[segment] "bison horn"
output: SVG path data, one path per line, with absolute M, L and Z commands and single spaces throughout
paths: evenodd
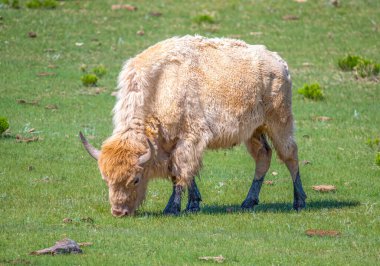
M 138 163 L 140 166 L 145 164 L 146 163 L 151 159 L 152 155 L 152 151 L 154 151 L 154 147 L 150 140 L 148 138 L 147 140 L 149 147 L 148 151 L 146 153 L 139 157 L 138 162 Z
M 98 160 L 101 152 L 95 148 L 90 144 L 89 144 L 87 140 L 82 133 L 83 132 L 79 132 L 79 135 L 81 139 L 83 145 L 86 150 L 94 159 Z

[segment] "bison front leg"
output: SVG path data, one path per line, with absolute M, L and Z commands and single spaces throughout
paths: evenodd
M 165 214 L 172 214 L 176 215 L 179 214 L 181 206 L 181 197 L 184 186 L 188 188 L 189 194 L 188 202 L 186 210 L 192 212 L 199 211 L 199 203 L 202 199 L 194 179 L 194 174 L 199 172 L 201 154 L 206 145 L 203 141 L 196 141 L 196 138 L 182 139 L 178 142 L 172 154 L 171 170 L 173 178 L 173 191 L 168 203 L 164 211 Z
M 243 202 L 241 206 L 244 209 L 250 209 L 259 203 L 259 195 L 261 188 L 265 175 L 269 168 L 271 160 L 271 156 L 272 152 L 271 149 L 266 140 L 266 137 L 258 131 L 254 133 L 253 137 L 248 141 L 246 143 L 247 148 L 249 152 L 254 159 L 256 163 L 256 167 L 255 172 L 254 179 L 251 186 L 247 196 Z
M 181 209 L 181 198 L 183 189 L 184 188 L 180 185 L 173 184 L 173 191 L 168 203 L 164 210 L 164 214 L 169 215 L 177 215 L 180 213 Z
M 180 213 L 181 207 L 181 197 L 183 189 L 183 187 L 182 186 L 176 185 L 173 183 L 173 191 L 167 205 L 164 210 L 164 214 L 171 215 L 177 215 Z M 188 201 L 186 209 L 187 212 L 196 212 L 200 211 L 200 201 L 202 201 L 201 196 L 201 195 L 196 184 L 195 179 L 193 179 L 188 187 Z

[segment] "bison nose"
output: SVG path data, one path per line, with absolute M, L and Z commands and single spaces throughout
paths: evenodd
M 113 216 L 118 217 L 120 217 L 128 215 L 128 210 L 122 209 L 112 209 L 111 211 Z

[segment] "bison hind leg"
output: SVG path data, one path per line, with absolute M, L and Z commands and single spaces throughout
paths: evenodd
M 264 178 L 269 168 L 271 160 L 271 156 L 272 152 L 270 147 L 262 130 L 259 127 L 254 133 L 252 137 L 246 143 L 247 148 L 249 152 L 254 159 L 256 164 L 254 179 L 248 193 L 246 198 L 243 202 L 241 206 L 244 209 L 250 209 L 259 203 L 259 195 Z
M 286 122 L 282 123 L 274 123 L 270 126 L 269 135 L 271 139 L 278 156 L 286 165 L 289 171 L 292 178 L 294 191 L 294 197 L 293 208 L 298 211 L 306 207 L 305 201 L 307 197 L 304 191 L 300 177 L 298 155 L 298 148 L 293 135 L 293 119 L 290 115 Z

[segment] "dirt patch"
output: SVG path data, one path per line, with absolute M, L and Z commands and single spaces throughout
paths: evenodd
M 121 10 L 136 11 L 138 8 L 135 6 L 130 5 L 126 4 L 115 4 L 111 6 L 111 9 L 114 10 Z
M 312 189 L 316 191 L 323 192 L 331 192 L 336 191 L 336 186 L 332 185 L 314 185 L 316 186 L 312 186 Z
M 299 20 L 299 17 L 295 15 L 286 15 L 281 18 L 286 21 L 290 21 Z
M 324 122 L 332 120 L 332 119 L 331 117 L 323 116 L 316 116 L 312 118 L 314 119 L 312 120 L 317 121 Z
M 36 74 L 38 75 L 36 76 L 41 77 L 54 76 L 57 74 L 53 72 L 41 72 Z
M 313 229 L 309 229 L 305 231 L 306 235 L 311 236 L 309 237 L 317 236 L 322 237 L 326 236 L 331 237 L 337 237 L 341 235 L 342 234 L 338 231 L 334 230 L 329 230 Z

